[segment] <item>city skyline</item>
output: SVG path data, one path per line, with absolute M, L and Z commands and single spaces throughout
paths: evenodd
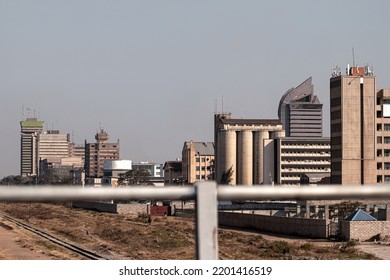
M 287 2 L 232 1 L 196 2 L 168 1 L 163 3 L 147 1 L 120 1 L 112 3 L 100 1 L 68 1 L 63 3 L 51 1 L 0 1 L 0 91 L 2 95 L 0 126 L 3 131 L 0 166 L 0 177 L 19 174 L 20 144 L 19 122 L 23 119 L 22 108 L 32 108 L 31 114 L 46 122 L 44 127 L 72 134 L 73 142 L 81 144 L 86 139 L 91 142 L 101 123 L 112 139 L 121 139 L 121 158 L 137 161 L 153 160 L 159 162 L 180 158 L 182 143 L 189 140 L 213 141 L 213 112 L 232 112 L 234 116 L 246 118 L 277 118 L 277 103 L 285 92 L 309 76 L 313 77 L 314 91 L 324 105 L 324 136 L 329 136 L 329 79 L 332 67 L 338 65 L 343 71 L 347 64 L 373 65 L 378 88 L 389 88 L 390 58 L 387 53 L 390 42 L 384 35 L 390 22 L 385 12 L 390 6 L 388 2 L 370 3 L 364 1 L 313 3 L 309 1 Z M 362 19 L 357 26 L 353 22 L 360 14 Z M 352 46 L 356 51 L 353 59 Z

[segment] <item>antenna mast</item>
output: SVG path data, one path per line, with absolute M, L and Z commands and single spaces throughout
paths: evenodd
M 354 48 L 352 46 L 352 50 L 353 62 L 353 67 L 356 67 L 355 62 Z
M 224 96 L 222 92 L 222 115 L 224 112 Z

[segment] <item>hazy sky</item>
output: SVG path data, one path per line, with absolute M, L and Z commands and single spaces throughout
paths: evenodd
M 213 116 L 216 98 L 218 101 L 218 111 L 222 111 L 221 100 L 223 95 L 225 108 L 238 118 L 277 118 L 278 101 L 286 91 L 312 76 L 315 92 L 324 106 L 325 135 L 329 135 L 329 80 L 332 66 L 338 65 L 344 70 L 347 63 L 352 63 L 352 47 L 354 47 L 356 63 L 373 65 L 378 88 L 390 88 L 390 26 L 390 1 L 244 1 L 183 1 L 149 1 L 55 0 L 39 1 L 0 0 L 0 74 L 1 114 L 0 177 L 20 173 L 20 123 L 23 108 L 31 108 L 30 115 L 44 120 L 46 129 L 58 129 L 64 133 L 71 133 L 75 142 L 93 141 L 100 122 L 112 140 L 121 139 L 120 157 L 136 161 L 153 160 L 161 163 L 179 157 L 185 140 L 213 141 Z

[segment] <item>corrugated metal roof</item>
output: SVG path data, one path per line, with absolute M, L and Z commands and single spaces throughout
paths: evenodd
M 212 142 L 194 142 L 195 154 L 197 155 L 210 156 L 214 155 L 214 143 Z
M 361 209 L 359 209 L 346 218 L 345 220 L 352 221 L 376 221 L 378 220 L 363 210 Z

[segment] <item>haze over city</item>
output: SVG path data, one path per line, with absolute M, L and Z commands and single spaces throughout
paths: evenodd
M 390 21 L 387 15 L 390 5 L 387 1 L 329 1 L 323 2 L 301 1 L 159 1 L 0 1 L 0 44 L 1 140 L 0 177 L 19 173 L 20 149 L 20 121 L 26 116 L 34 116 L 44 121 L 46 129 L 58 129 L 63 133 L 70 133 L 74 142 L 82 144 L 85 139 L 92 141 L 101 124 L 109 134 L 112 141 L 119 139 L 121 144 L 120 158 L 138 161 L 146 160 L 162 162 L 180 157 L 183 142 L 187 140 L 213 141 L 213 111 L 231 111 L 236 118 L 277 118 L 277 109 L 280 98 L 289 88 L 297 86 L 309 77 L 313 77 L 314 91 L 324 105 L 324 135 L 329 136 L 329 80 L 332 67 L 338 65 L 344 73 L 347 64 L 353 64 L 352 47 L 356 64 L 373 66 L 378 88 L 390 88 L 390 57 L 388 53 L 390 42 L 387 33 Z

